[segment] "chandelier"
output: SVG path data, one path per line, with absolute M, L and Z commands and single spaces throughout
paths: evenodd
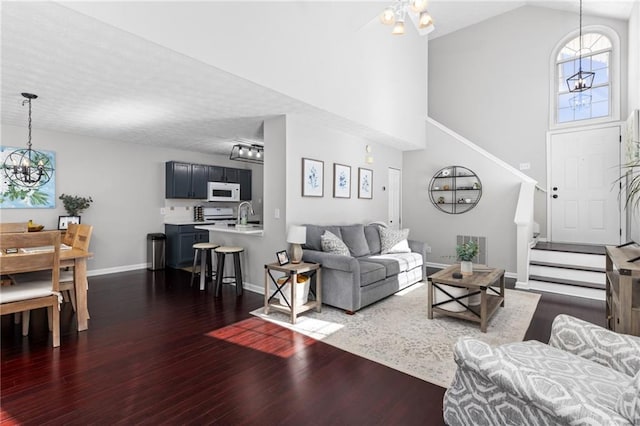
M 582 0 L 580 0 L 579 23 L 579 49 L 578 53 L 579 61 L 579 71 L 571 76 L 566 80 L 569 92 L 581 92 L 592 88 L 593 82 L 595 76 L 595 72 L 585 71 L 582 70 Z
M 232 160 L 263 164 L 264 160 L 264 147 L 260 145 L 254 144 L 246 144 L 238 143 L 233 146 L 229 158 Z
M 405 22 L 407 17 L 413 20 L 418 29 L 426 29 L 433 26 L 433 20 L 426 8 L 427 4 L 427 0 L 394 0 L 394 2 L 383 11 L 380 16 L 381 22 L 386 25 L 393 25 L 392 34 L 397 35 L 403 35 L 405 32 Z
M 22 187 L 29 188 L 37 188 L 47 183 L 51 179 L 54 169 L 50 159 L 46 154 L 32 149 L 31 135 L 32 125 L 32 114 L 31 101 L 37 98 L 37 95 L 28 93 L 21 93 L 25 99 L 22 104 L 28 103 L 29 108 L 28 119 L 28 138 L 27 149 L 18 149 L 10 153 L 6 158 L 3 165 L 4 172 L 11 184 Z

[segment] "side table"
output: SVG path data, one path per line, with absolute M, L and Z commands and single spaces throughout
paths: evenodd
M 428 277 L 428 318 L 432 319 L 435 312 L 454 317 L 462 318 L 480 323 L 481 332 L 486 332 L 488 319 L 495 313 L 498 307 L 504 307 L 504 269 L 484 268 L 478 271 L 474 265 L 473 274 L 462 278 L 453 278 L 453 273 L 460 272 L 460 263 L 450 266 Z M 442 285 L 466 288 L 473 293 L 459 297 L 452 296 Z M 466 311 L 458 312 L 449 311 L 438 306 L 452 301 L 465 307 Z M 478 293 L 480 293 L 481 299 L 480 306 L 472 307 L 460 301 Z M 435 303 L 435 292 L 436 288 L 450 298 L 446 301 Z M 494 290 L 491 286 L 497 284 L 499 287 L 499 291 Z M 489 294 L 488 291 L 494 294 Z
M 277 263 L 265 264 L 264 293 L 264 313 L 268 314 L 270 308 L 290 314 L 292 324 L 294 324 L 298 315 L 311 309 L 315 308 L 317 312 L 321 312 L 321 264 L 302 262 L 297 264 L 290 263 L 285 265 L 280 265 Z M 309 280 L 314 275 L 316 276 L 315 299 L 298 306 L 296 297 L 297 277 L 300 273 L 309 276 Z M 279 303 L 274 300 L 274 296 L 279 293 L 283 295 L 282 289 L 286 284 L 288 280 L 285 280 L 283 284 L 278 284 L 277 279 L 273 276 L 272 271 L 285 273 L 292 284 L 289 286 L 290 290 L 290 296 L 287 300 L 291 301 L 291 305 L 287 306 Z M 272 294 L 269 293 L 270 281 L 275 285 L 276 289 Z

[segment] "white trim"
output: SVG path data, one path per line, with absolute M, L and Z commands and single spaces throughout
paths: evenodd
M 617 126 L 621 136 L 624 126 L 624 122 L 620 121 L 613 121 L 609 122 L 601 123 L 568 128 L 569 127 L 548 130 L 546 136 L 546 171 L 547 191 L 546 206 L 547 238 L 543 241 L 554 241 L 551 232 L 552 223 L 551 218 L 551 204 L 549 198 L 551 195 L 551 144 L 551 137 L 559 134 L 570 133 L 594 130 Z M 620 225 L 624 236 L 625 235 L 626 229 L 626 220 L 623 220 L 622 211 L 622 200 L 619 199 L 618 208 L 620 215 Z M 619 151 L 619 157 L 621 154 L 621 148 L 619 143 L 618 149 Z
M 553 130 L 597 124 L 620 120 L 621 88 L 621 46 L 620 37 L 614 29 L 603 25 L 589 25 L 582 28 L 583 34 L 588 33 L 598 33 L 608 37 L 612 44 L 609 66 L 610 84 L 609 116 L 596 118 L 587 120 L 571 121 L 566 123 L 557 123 L 556 117 L 557 111 L 557 104 L 556 84 L 558 80 L 557 69 L 557 57 L 560 50 L 570 41 L 579 36 L 580 28 L 576 29 L 570 32 L 559 41 L 552 51 L 549 63 L 550 70 L 549 87 L 550 102 L 549 109 L 549 129 Z
M 504 161 L 475 144 L 461 135 L 452 130 L 430 117 L 426 117 L 426 121 L 438 128 L 438 129 L 452 137 L 489 160 L 500 166 L 522 180 L 533 184 L 537 184 L 537 181 Z
M 114 273 L 131 271 L 135 270 L 146 269 L 147 267 L 147 263 L 140 264 L 130 265 L 125 265 L 116 267 L 99 269 L 92 270 L 87 272 L 87 277 L 105 275 Z

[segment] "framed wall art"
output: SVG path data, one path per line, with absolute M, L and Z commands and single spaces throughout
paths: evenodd
M 324 163 L 323 161 L 306 158 L 302 158 L 302 196 L 309 197 L 323 197 L 324 167 Z
M 358 198 L 367 199 L 373 199 L 373 170 L 364 168 L 358 168 Z
M 333 190 L 333 198 L 351 198 L 351 168 L 350 166 L 334 163 Z
M 59 216 L 59 220 L 58 227 L 59 230 L 67 230 L 69 224 L 80 224 L 81 222 L 81 217 L 79 216 Z

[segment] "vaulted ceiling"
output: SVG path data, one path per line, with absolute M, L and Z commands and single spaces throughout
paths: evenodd
M 228 154 L 234 139 L 262 140 L 262 122 L 267 117 L 282 114 L 300 114 L 313 122 L 403 149 L 414 148 L 407 142 L 249 81 L 96 20 L 54 2 L 2 2 L 2 124 L 26 126 L 26 110 L 21 104 L 20 92 L 33 92 L 40 97 L 33 102 L 34 124 L 40 128 L 128 142 L 146 144 L 210 153 Z M 438 37 L 523 5 L 529 4 L 575 11 L 578 1 L 517 2 L 497 1 L 434 1 L 428 6 L 436 21 L 436 30 L 429 37 Z M 629 15 L 633 1 L 585 1 L 585 13 L 602 13 L 611 17 L 626 19 Z M 380 2 L 381 10 L 387 2 Z

